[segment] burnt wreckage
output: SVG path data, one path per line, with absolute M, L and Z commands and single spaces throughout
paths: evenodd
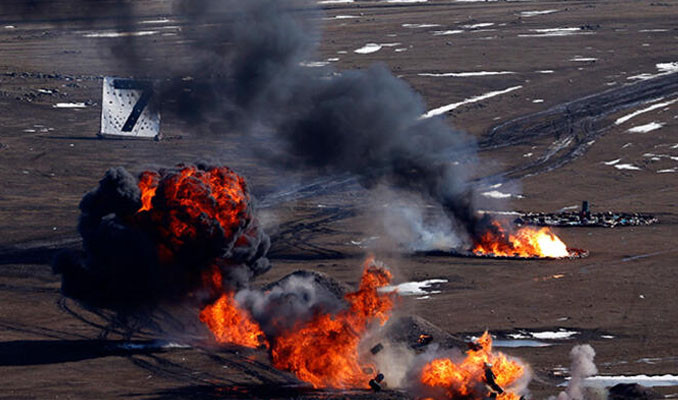
M 553 213 L 529 212 L 522 214 L 514 220 L 516 225 L 555 226 L 566 227 L 571 226 L 594 227 L 640 226 L 653 224 L 659 222 L 655 216 L 647 214 L 633 213 L 622 213 L 609 211 L 597 213 L 591 213 L 588 201 L 583 201 L 581 211 L 576 211 Z

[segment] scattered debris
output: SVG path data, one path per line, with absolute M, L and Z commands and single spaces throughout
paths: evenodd
M 632 399 L 641 400 L 650 400 L 663 398 L 663 396 L 654 390 L 636 383 L 619 383 L 609 389 L 609 394 L 608 399 L 613 400 L 628 400 Z
M 370 387 L 376 392 L 380 392 L 383 388 L 381 383 L 384 379 L 384 375 L 382 373 L 378 373 L 376 377 L 370 380 L 369 383 Z
M 655 216 L 647 214 L 635 213 L 622 213 L 609 211 L 597 213 L 590 212 L 588 201 L 583 201 L 581 211 L 577 211 L 554 213 L 538 213 L 532 212 L 524 213 L 515 219 L 515 224 L 520 225 L 553 226 L 580 226 L 589 227 L 596 226 L 605 227 L 628 226 L 640 226 L 654 224 L 659 222 Z
M 420 335 L 418 340 L 417 342 L 419 346 L 425 346 L 429 344 L 433 341 L 433 336 L 429 334 L 425 333 L 424 333 Z
M 496 377 L 492 369 L 492 364 L 487 362 L 484 364 L 485 374 L 484 372 L 485 381 L 487 385 L 491 391 L 490 396 L 491 398 L 495 398 L 505 392 L 496 382 Z

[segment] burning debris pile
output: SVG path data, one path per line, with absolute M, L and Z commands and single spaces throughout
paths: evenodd
M 87 305 L 111 309 L 128 314 L 151 309 L 160 304 L 183 302 L 189 300 L 200 304 L 214 294 L 205 291 L 205 276 L 210 271 L 219 271 L 223 286 L 234 288 L 245 286 L 251 278 L 268 270 L 270 266 L 265 256 L 269 246 L 268 236 L 260 229 L 254 216 L 249 192 L 245 180 L 229 168 L 203 165 L 180 165 L 176 168 L 142 172 L 138 180 L 123 168 L 113 168 L 108 170 L 96 189 L 85 195 L 80 204 L 81 213 L 78 228 L 83 240 L 84 253 L 67 252 L 58 256 L 54 264 L 54 272 L 62 274 L 62 292 L 67 296 L 74 298 Z
M 582 203 L 582 208 L 579 212 L 543 213 L 528 212 L 521 215 L 514 222 L 518 225 L 555 226 L 563 226 L 568 227 L 575 226 L 592 227 L 596 226 L 603 227 L 632 226 L 640 226 L 654 224 L 659 222 L 655 216 L 647 214 L 635 213 L 621 213 L 608 211 L 597 213 L 590 212 L 588 200 Z
M 588 251 L 569 247 L 548 227 L 538 229 L 527 226 L 519 227 L 507 220 L 491 218 L 486 214 L 479 225 L 483 227 L 476 230 L 477 234 L 471 238 L 472 244 L 469 251 L 449 250 L 433 250 L 417 252 L 426 255 L 432 255 L 491 258 L 496 259 L 569 259 L 580 258 L 588 256 Z
M 578 258 L 587 256 L 588 252 L 580 249 L 568 248 L 563 241 L 548 228 L 535 229 L 530 227 L 508 228 L 503 225 L 497 220 L 493 220 L 488 226 L 487 230 L 476 239 L 471 251 L 474 256 L 501 258 Z

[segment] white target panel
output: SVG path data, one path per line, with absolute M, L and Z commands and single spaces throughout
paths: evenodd
M 160 138 L 160 113 L 150 107 L 153 95 L 153 86 L 151 82 L 123 78 L 105 77 L 103 85 L 101 129 L 101 135 L 105 136 L 122 137 L 146 138 L 155 139 Z

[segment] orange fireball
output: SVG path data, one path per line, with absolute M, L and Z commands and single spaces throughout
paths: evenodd
M 216 220 L 225 237 L 231 237 L 250 217 L 248 213 L 249 194 L 245 180 L 228 167 L 213 167 L 203 170 L 189 164 L 188 166 L 182 166 L 178 172 L 162 176 L 156 172 L 146 171 L 140 175 L 138 186 L 141 191 L 142 207 L 138 210 L 139 214 L 144 211 L 150 213 L 151 218 L 157 220 L 169 228 L 161 233 L 172 242 L 182 242 L 186 239 L 196 239 L 199 235 L 196 224 Z M 162 196 L 164 210 L 156 212 L 153 203 L 154 196 Z
M 374 377 L 374 366 L 359 361 L 358 346 L 363 335 L 373 321 L 383 324 L 387 321 L 393 305 L 395 293 L 380 293 L 377 289 L 388 285 L 391 278 L 390 272 L 375 263 L 373 258 L 369 258 L 366 262 L 360 285 L 358 290 L 345 296 L 348 308 L 334 315 L 328 314 L 318 314 L 310 321 L 294 328 L 273 341 L 271 350 L 274 366 L 279 369 L 293 371 L 301 381 L 308 382 L 316 388 L 326 387 L 339 388 L 369 388 L 369 380 Z
M 569 252 L 564 242 L 547 227 L 538 229 L 530 227 L 522 227 L 518 229 L 513 233 L 509 233 L 496 219 L 491 225 L 480 237 L 476 239 L 472 252 L 478 255 L 488 255 L 512 257 L 541 257 L 560 258 L 569 256 Z
M 421 384 L 440 395 L 436 397 L 449 399 L 462 397 L 483 399 L 489 397 L 490 393 L 497 390 L 492 388 L 493 383 L 505 390 L 519 380 L 525 374 L 525 368 L 514 360 L 508 359 L 503 353 L 492 353 L 492 340 L 488 332 L 485 332 L 474 344 L 465 357 L 459 364 L 448 358 L 438 358 L 431 361 L 423 367 L 420 377 Z M 518 400 L 521 396 L 508 390 L 496 395 L 498 400 Z M 488 380 L 488 375 L 491 375 L 492 382 Z

